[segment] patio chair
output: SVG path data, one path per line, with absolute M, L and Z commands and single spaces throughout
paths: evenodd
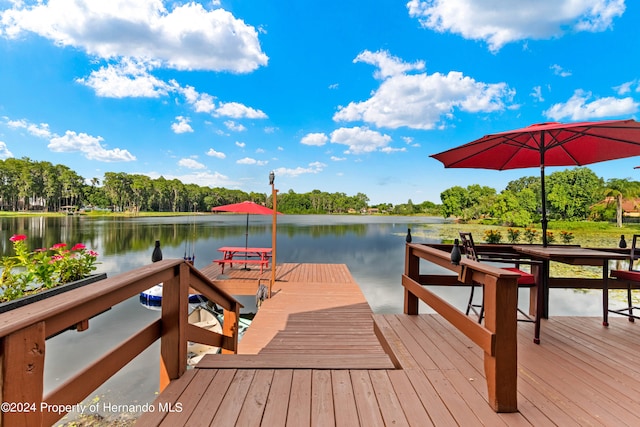
M 518 281 L 518 288 L 532 288 L 537 286 L 536 280 L 534 275 L 518 268 L 520 264 L 542 264 L 538 261 L 521 259 L 517 258 L 499 258 L 505 254 L 479 254 L 476 249 L 473 239 L 472 234 L 468 232 L 459 232 L 460 237 L 464 254 L 470 259 L 481 262 L 502 263 L 515 264 L 515 267 L 500 267 L 502 268 L 520 274 Z M 484 295 L 482 295 L 482 299 L 480 304 L 474 303 L 475 288 L 480 285 L 472 282 L 470 294 L 465 314 L 468 315 L 472 312 L 478 317 L 478 323 L 481 323 L 484 317 Z M 518 307 L 518 312 L 521 316 L 518 317 L 518 321 L 529 322 L 539 324 L 538 311 L 536 307 L 534 319 Z
M 628 270 L 612 270 L 611 273 L 612 278 L 625 283 L 627 290 L 627 306 L 623 308 L 614 310 L 608 309 L 609 312 L 625 316 L 627 316 L 629 321 L 634 323 L 635 319 L 640 319 L 640 316 L 634 315 L 633 310 L 640 310 L 640 306 L 634 306 L 632 298 L 632 289 L 640 289 L 640 270 L 634 270 L 634 261 L 640 257 L 637 253 L 638 248 L 637 246 L 637 242 L 640 237 L 640 234 L 634 234 L 630 251 Z

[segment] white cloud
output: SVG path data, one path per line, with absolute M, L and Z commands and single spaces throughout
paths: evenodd
M 236 141 L 235 144 L 237 147 L 244 148 L 246 145 L 246 143 L 238 141 Z
M 237 164 L 252 165 L 263 166 L 267 164 L 269 162 L 253 159 L 254 158 L 245 157 L 245 158 L 237 160 L 236 162 Z
M 316 174 L 322 172 L 326 166 L 326 164 L 319 162 L 311 162 L 308 167 L 286 168 L 282 167 L 274 170 L 274 173 L 279 177 L 284 176 L 293 177 L 297 177 L 301 175 L 308 174 Z
M 369 64 L 379 68 L 374 74 L 375 78 L 383 80 L 389 77 L 404 74 L 408 71 L 417 70 L 423 70 L 425 67 L 424 61 L 419 61 L 413 64 L 406 63 L 399 58 L 391 55 L 385 51 L 381 51 L 373 52 L 366 50 L 358 55 L 353 61 L 354 63 L 361 62 Z
M 130 59 L 125 59 L 116 64 L 109 64 L 105 67 L 101 67 L 98 71 L 92 71 L 88 78 L 80 78 L 75 81 L 93 89 L 98 96 L 114 98 L 139 97 L 155 98 L 167 95 L 172 88 L 170 85 L 158 79 L 150 74 L 151 64 L 137 61 Z
M 348 158 L 344 157 L 331 156 L 330 159 L 333 161 L 344 161 Z
M 129 151 L 117 148 L 108 150 L 102 146 L 103 137 L 96 137 L 83 133 L 78 133 L 67 130 L 64 136 L 57 136 L 51 139 L 48 148 L 54 152 L 82 152 L 87 159 L 107 162 L 128 161 L 135 161 L 136 157 L 132 155 Z
M 242 132 L 247 130 L 245 126 L 234 121 L 230 120 L 224 122 L 224 124 L 230 131 L 241 132 Z
M 106 162 L 129 161 L 135 161 L 136 157 L 127 150 L 117 148 L 111 149 L 107 149 L 103 147 L 102 143 L 104 139 L 100 136 L 96 137 L 83 133 L 67 130 L 64 136 L 60 136 L 55 133 L 51 132 L 49 125 L 45 123 L 34 124 L 24 119 L 18 120 L 12 120 L 6 117 L 2 117 L 6 120 L 8 127 L 16 129 L 25 129 L 33 136 L 49 140 L 48 148 L 54 152 L 82 152 L 87 159 Z
M 396 152 L 407 152 L 406 147 L 397 148 L 389 147 L 388 146 L 383 148 L 379 150 L 384 153 L 389 154 Z
M 508 43 L 529 39 L 547 39 L 561 35 L 566 31 L 604 31 L 610 27 L 614 18 L 621 16 L 625 9 L 624 0 L 539 0 L 519 1 L 514 5 L 513 0 L 410 0 L 407 4 L 410 16 L 418 19 L 423 27 L 439 32 L 447 32 L 458 34 L 467 39 L 487 41 L 490 50 L 495 52 Z
M 113 0 L 107 1 L 85 0 L 53 0 L 29 5 L 16 1 L 11 8 L 0 13 L 0 35 L 13 38 L 25 32 L 31 32 L 51 40 L 57 45 L 74 47 L 102 59 L 125 58 L 137 58 L 141 60 L 156 60 L 166 67 L 182 70 L 208 70 L 247 73 L 267 64 L 268 58 L 262 51 L 255 28 L 236 18 L 229 12 L 219 7 L 209 11 L 196 2 L 180 4 L 168 11 L 161 0 Z
M 220 152 L 217 151 L 212 148 L 211 148 L 207 151 L 206 155 L 217 158 L 221 159 L 225 159 L 226 157 L 226 155 L 224 153 Z
M 300 142 L 302 144 L 312 146 L 322 146 L 326 144 L 329 140 L 325 133 L 309 133 L 302 138 Z
M 542 95 L 542 91 L 541 86 L 535 86 L 532 90 L 532 91 L 530 95 L 532 97 L 537 101 L 539 102 L 543 102 L 544 100 L 543 96 Z
M 360 102 L 351 102 L 345 107 L 340 107 L 333 117 L 334 121 L 363 121 L 377 126 L 395 129 L 404 126 L 416 129 L 433 129 L 439 127 L 443 117 L 451 117 L 455 109 L 471 113 L 499 111 L 505 109 L 505 103 L 513 98 L 514 92 L 504 83 L 489 84 L 477 81 L 459 72 L 452 71 L 447 74 L 436 73 L 429 75 L 425 73 L 417 74 L 404 74 L 405 70 L 420 69 L 419 65 L 402 63 L 400 59 L 391 56 L 386 52 L 379 52 L 375 54 L 366 55 L 360 54 L 356 59 L 365 57 L 373 59 L 369 62 L 385 68 L 375 73 L 387 76 L 368 100 Z
M 27 129 L 28 133 L 34 136 L 47 139 L 53 135 L 50 129 L 48 124 L 44 123 L 37 124 L 31 123 L 23 119 L 19 120 L 13 120 L 7 119 L 7 125 L 11 128 L 17 129 L 20 128 Z
M 257 110 L 246 106 L 240 103 L 234 102 L 230 102 L 226 103 L 221 103 L 219 107 L 215 111 L 214 115 L 228 117 L 237 119 L 240 118 L 263 119 L 267 118 L 266 114 L 260 110 Z
M 555 64 L 550 67 L 551 70 L 553 70 L 554 74 L 559 76 L 562 77 L 568 77 L 572 75 L 571 71 L 566 70 L 562 67 L 559 65 Z
M 176 118 L 177 122 L 172 124 L 171 127 L 174 133 L 179 134 L 186 133 L 190 133 L 194 132 L 193 128 L 189 125 L 190 120 L 189 118 L 182 116 L 177 116 Z
M 592 93 L 580 90 L 576 90 L 571 98 L 565 103 L 557 103 L 544 112 L 545 116 L 555 120 L 568 119 L 576 121 L 634 114 L 638 111 L 639 103 L 630 97 L 622 98 L 609 97 L 599 98 L 590 101 L 593 97 Z
M 626 82 L 620 85 L 613 88 L 619 95 L 623 95 L 631 92 L 634 85 L 635 87 L 636 85 L 636 91 L 640 91 L 640 86 L 638 86 L 638 80 L 634 80 L 632 81 Z
M 211 113 L 215 108 L 215 104 L 214 97 L 208 94 L 204 93 L 200 93 L 195 90 L 192 86 L 187 86 L 183 88 L 180 88 L 180 90 L 189 104 L 193 107 L 196 112 Z
M 140 173 L 148 176 L 153 179 L 156 179 L 162 176 L 167 180 L 171 180 L 176 179 L 186 184 L 196 184 L 200 186 L 219 187 L 230 188 L 237 187 L 238 183 L 233 181 L 227 176 L 217 172 L 213 173 L 204 171 L 180 175 L 173 175 L 165 173 L 152 172 Z
M 380 150 L 388 146 L 391 141 L 391 137 L 372 130 L 366 127 L 355 127 L 351 128 L 339 128 L 331 133 L 331 142 L 348 146 L 344 154 L 359 154 L 368 153 Z
M 5 159 L 9 158 L 14 157 L 12 153 L 9 150 L 5 142 L 1 141 L 0 142 L 0 159 Z
M 197 170 L 198 169 L 205 169 L 206 167 L 205 165 L 191 158 L 183 158 L 178 161 L 178 165 L 185 168 Z

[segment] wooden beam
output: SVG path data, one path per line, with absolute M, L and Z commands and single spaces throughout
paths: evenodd
M 456 308 L 445 301 L 415 281 L 403 274 L 402 279 L 402 283 L 407 292 L 409 292 L 427 304 L 438 313 L 440 314 L 488 354 L 494 355 L 494 334 L 489 330 L 479 324 Z

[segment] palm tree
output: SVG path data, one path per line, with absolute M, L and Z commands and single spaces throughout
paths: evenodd
M 604 197 L 613 197 L 616 201 L 616 219 L 617 227 L 622 227 L 622 221 L 623 213 L 622 204 L 624 199 L 635 197 L 640 193 L 640 183 L 636 181 L 632 181 L 627 178 L 623 179 L 613 178 L 607 181 L 604 192 Z

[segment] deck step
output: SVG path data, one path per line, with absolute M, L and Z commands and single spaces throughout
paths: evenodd
M 296 354 L 284 353 L 286 354 L 226 354 L 206 355 L 195 367 L 202 369 L 286 369 L 366 369 L 370 370 L 387 369 L 394 369 L 394 364 L 386 354 Z

